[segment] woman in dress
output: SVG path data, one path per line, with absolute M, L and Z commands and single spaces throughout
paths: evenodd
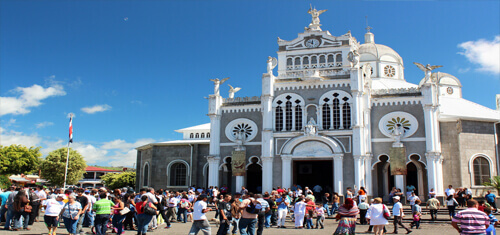
M 334 235 L 348 235 L 355 234 L 355 228 L 356 224 L 357 216 L 359 213 L 359 209 L 354 204 L 354 202 L 352 198 L 347 198 L 344 203 L 338 210 L 337 220 L 339 220 L 339 223 Z
M 374 199 L 372 204 L 369 208 L 367 212 L 366 218 L 369 220 L 370 224 L 374 229 L 375 235 L 382 235 L 384 230 L 384 226 L 389 223 L 388 222 L 387 218 L 391 217 L 390 216 L 390 212 L 387 207 L 383 204 L 382 203 L 382 198 L 379 197 Z
M 77 201 L 76 202 L 76 198 L 74 194 L 70 194 L 68 197 L 68 202 L 64 205 L 62 210 L 60 214 L 62 216 L 65 226 L 67 230 L 70 235 L 73 235 L 77 233 L 77 226 L 79 218 L 83 213 L 81 204 Z

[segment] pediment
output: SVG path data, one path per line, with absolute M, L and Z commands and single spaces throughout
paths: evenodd
M 327 156 L 331 156 L 333 153 L 330 147 L 326 144 L 322 142 L 316 141 L 307 141 L 298 145 L 293 149 L 292 156 L 303 157 L 314 157 Z
M 280 47 L 280 50 L 288 50 L 286 51 L 300 50 L 315 49 L 322 48 L 339 47 L 345 45 L 349 45 L 351 38 L 355 40 L 355 39 L 351 37 L 349 33 L 338 37 L 332 36 L 328 31 L 314 32 L 308 32 L 300 33 L 296 39 L 290 41 L 286 41 L 278 38 L 278 43 Z M 312 48 L 306 47 L 306 41 L 310 39 L 315 39 L 319 41 L 319 46 Z

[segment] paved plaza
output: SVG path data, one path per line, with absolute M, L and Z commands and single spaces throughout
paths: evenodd
M 332 235 L 338 224 L 334 219 L 327 219 L 325 222 L 325 229 L 320 229 L 306 230 L 308 229 L 299 230 L 293 229 L 294 224 L 287 218 L 286 229 L 270 228 L 264 230 L 264 234 L 274 235 L 275 234 L 310 234 L 321 235 L 325 234 Z M 439 234 L 443 235 L 452 234 L 458 234 L 451 226 L 450 222 L 446 223 L 441 222 L 432 224 L 426 223 L 422 224 L 420 229 L 414 229 L 412 234 L 426 234 L 424 235 Z M 172 228 L 165 229 L 165 225 L 162 225 L 157 229 L 152 232 L 148 232 L 148 234 L 179 234 L 187 235 L 189 231 L 191 223 L 172 223 Z M 16 234 L 29 235 L 34 235 L 47 234 L 47 230 L 43 222 L 35 222 L 30 231 L 8 231 L 0 230 L 0 234 L 5 235 Z M 370 234 L 365 232 L 368 230 L 368 225 L 357 225 L 356 230 L 357 234 Z M 215 235 L 218 228 L 214 222 L 211 222 L 212 226 L 212 234 Z M 68 234 L 64 227 L 59 227 L 57 234 Z M 135 231 L 126 230 L 125 235 L 133 235 L 138 233 Z M 393 228 L 392 224 L 387 226 L 388 234 L 392 234 Z M 215 212 L 206 213 L 209 219 L 214 218 Z M 404 229 L 400 229 L 398 233 L 403 234 L 406 233 Z M 90 232 L 90 228 L 84 228 L 84 232 Z

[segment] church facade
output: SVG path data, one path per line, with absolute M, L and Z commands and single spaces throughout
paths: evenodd
M 209 124 L 178 130 L 184 135 L 183 140 L 149 144 L 137 148 L 137 187 L 152 186 L 156 188 L 185 188 L 192 184 L 205 187 L 227 185 L 233 192 L 245 186 L 252 191 L 269 191 L 278 186 L 289 188 L 294 184 L 311 187 L 318 184 L 326 191 L 344 194 L 346 187 L 364 187 L 371 196 L 387 196 L 393 186 L 403 189 L 408 185 L 414 185 L 418 195 L 427 196 L 429 190 L 434 189 L 438 195 L 443 195 L 448 185 L 471 188 L 475 194 L 481 194 L 485 188 L 481 184 L 498 174 L 500 111 L 490 109 L 462 98 L 461 81 L 452 75 L 437 71 L 440 66 L 418 64 L 424 78 L 417 85 L 405 81 L 403 58 L 388 46 L 375 43 L 375 35 L 368 30 L 362 44 L 349 33 L 335 37 L 320 27 L 319 16 L 323 11 L 309 10 L 313 21 L 293 40 L 278 39 L 277 58 L 268 58 L 267 72 L 262 75 L 262 94 L 254 97 L 233 97 L 237 89 L 231 87 L 229 98 L 221 97 L 219 90 L 227 79 L 214 79 L 214 93 L 209 96 Z M 237 167 L 244 169 L 244 174 L 233 174 Z M 235 150 L 245 153 L 236 158 Z

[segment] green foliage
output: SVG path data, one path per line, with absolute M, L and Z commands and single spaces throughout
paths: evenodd
M 51 184 L 61 186 L 64 184 L 64 178 L 66 161 L 67 153 L 67 148 L 60 148 L 49 153 L 44 161 L 40 165 L 41 177 L 49 181 Z M 70 148 L 67 179 L 66 185 L 72 185 L 77 184 L 79 180 L 83 178 L 83 174 L 85 173 L 86 163 L 83 157 L 77 151 Z
M 9 175 L 0 175 L 0 187 L 1 189 L 5 189 L 11 186 L 12 184 L 9 179 L 8 176 Z
M 0 174 L 29 174 L 37 171 L 42 154 L 40 152 L 41 147 L 32 147 L 28 148 L 22 145 L 0 146 Z
M 109 173 L 102 176 L 101 179 L 107 187 L 113 189 L 127 187 L 135 187 L 136 173 L 137 172 L 125 171 L 127 172 L 115 173 Z
M 491 181 L 489 182 L 482 183 L 484 184 L 482 185 L 493 187 L 497 190 L 500 195 L 500 176 L 495 176 L 489 180 Z

